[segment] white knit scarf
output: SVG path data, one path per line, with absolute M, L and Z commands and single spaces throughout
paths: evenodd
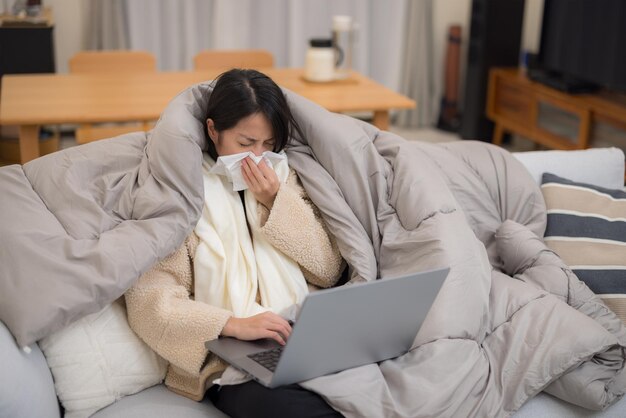
M 269 310 L 278 313 L 295 303 L 300 303 L 308 291 L 305 279 L 297 263 L 275 248 L 269 243 L 260 230 L 256 199 L 249 190 L 245 190 L 245 211 L 239 195 L 225 176 L 209 173 L 215 162 L 205 154 L 203 165 L 204 193 L 204 205 L 202 215 L 195 229 L 200 241 L 196 251 L 194 260 L 195 300 L 232 311 L 236 317 L 248 317 Z M 281 183 L 285 182 L 290 171 L 286 159 L 273 166 Z M 260 297 L 260 303 L 257 302 L 257 293 Z

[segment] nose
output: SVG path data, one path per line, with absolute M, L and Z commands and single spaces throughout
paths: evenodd
M 253 147 L 252 151 L 255 155 L 256 156 L 261 156 L 265 149 L 262 142 L 257 142 Z

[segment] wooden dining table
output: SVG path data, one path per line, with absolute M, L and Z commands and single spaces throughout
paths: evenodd
M 37 74 L 3 75 L 0 102 L 0 125 L 18 125 L 21 163 L 25 163 L 40 156 L 39 145 L 39 132 L 41 125 L 139 121 L 156 120 L 169 102 L 177 94 L 193 84 L 215 78 L 221 71 L 204 71 L 159 72 L 140 74 Z M 303 77 L 303 68 L 270 68 L 261 70 L 281 86 L 301 95 L 333 112 L 373 112 L 372 123 L 381 129 L 389 129 L 389 110 L 415 108 L 415 101 L 388 88 L 356 72 L 352 72 L 350 78 L 324 83 L 307 82 Z

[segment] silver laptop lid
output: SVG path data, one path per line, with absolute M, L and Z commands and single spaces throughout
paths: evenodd
M 310 294 L 304 302 L 297 321 L 271 380 L 271 387 L 297 382 L 358 366 L 396 357 L 405 353 L 409 350 L 437 295 L 450 269 L 445 268 L 394 278 L 384 279 L 366 283 L 349 285 L 321 291 Z

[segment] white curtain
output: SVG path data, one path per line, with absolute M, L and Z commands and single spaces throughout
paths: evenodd
M 388 87 L 411 97 L 418 102 L 418 110 L 406 113 L 402 122 L 407 126 L 426 125 L 432 122 L 433 101 L 428 92 L 432 90 L 433 74 L 432 0 L 118 0 L 112 1 L 92 0 L 92 9 L 97 7 L 97 14 L 103 17 L 117 13 L 121 1 L 125 11 L 124 29 L 127 39 L 122 44 L 131 49 L 149 50 L 157 56 L 159 70 L 167 71 L 192 69 L 193 56 L 204 49 L 264 48 L 273 53 L 277 67 L 303 67 L 309 39 L 319 37 L 330 37 L 332 16 L 338 14 L 351 15 L 357 26 L 353 65 L 354 69 Z M 112 31 L 122 32 L 118 22 Z M 108 4 L 117 10 L 103 10 Z M 92 24 L 92 31 L 100 26 Z
M 88 34 L 87 44 L 90 50 L 124 49 L 128 49 L 128 24 L 126 19 L 125 0 L 91 0 L 88 17 L 90 30 Z
M 157 58 L 158 68 L 162 71 L 192 69 L 192 57 L 199 51 L 211 47 L 212 20 L 214 1 L 192 0 L 125 0 L 128 25 L 128 41 L 129 49 L 146 50 L 154 53 Z
M 303 67 L 309 38 L 320 37 L 330 37 L 332 15 L 338 14 L 351 15 L 358 26 L 355 48 L 354 69 L 395 90 L 399 88 L 402 57 L 402 45 L 404 36 L 405 12 L 409 0 L 218 0 L 126 0 L 129 48 L 149 50 L 157 56 L 159 68 L 164 71 L 191 69 L 193 56 L 202 49 L 264 48 L 272 52 L 278 67 Z
M 434 56 L 433 0 L 415 0 L 410 2 L 406 16 L 406 40 L 403 48 L 405 55 L 402 65 L 402 73 L 399 91 L 415 100 L 418 104 L 416 109 L 406 110 L 399 113 L 396 122 L 399 126 L 414 128 L 433 125 L 436 119 L 436 113 L 438 109 L 435 68 L 439 67 L 435 65 Z

